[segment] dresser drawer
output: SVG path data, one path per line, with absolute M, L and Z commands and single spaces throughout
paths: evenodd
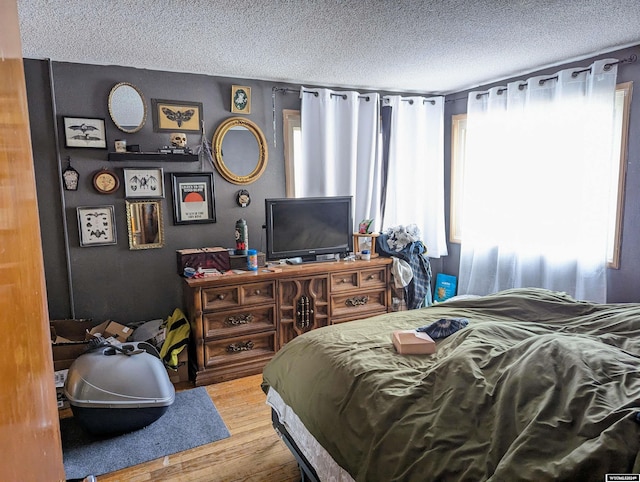
M 225 309 L 236 307 L 240 305 L 272 303 L 275 303 L 275 281 L 267 281 L 260 283 L 252 283 L 244 285 L 227 286 L 208 288 L 202 289 L 202 307 L 203 311 L 207 311 Z
M 355 270 L 336 273 L 331 274 L 330 279 L 331 292 L 337 292 L 350 290 L 356 288 L 364 288 L 385 287 L 387 283 L 386 267 L 375 267 L 368 269 Z
M 270 303 L 275 303 L 276 299 L 275 288 L 275 281 L 268 282 L 247 284 L 240 286 L 240 300 L 243 305 Z
M 207 341 L 204 345 L 204 359 L 206 368 L 228 364 L 232 364 L 248 362 L 255 358 L 269 357 L 275 355 L 275 340 L 276 336 L 275 331 L 270 331 L 214 341 Z
M 332 295 L 331 300 L 331 317 L 348 317 L 351 319 L 357 319 L 360 314 L 364 317 L 370 316 L 371 313 L 379 313 L 387 311 L 387 291 L 383 288 L 378 289 L 363 290 L 355 294 L 353 293 Z
M 336 273 L 331 273 L 330 278 L 330 291 L 333 292 L 351 290 L 359 287 L 359 271 L 356 270 L 352 271 L 348 271 Z
M 248 306 L 233 310 L 203 313 L 203 332 L 205 338 L 219 337 L 228 337 L 237 336 L 258 331 L 266 331 L 275 329 L 275 304 L 263 306 Z
M 387 271 L 385 267 L 379 267 L 375 268 L 369 269 L 364 269 L 360 271 L 360 288 L 375 288 L 380 287 L 385 288 L 387 285 Z

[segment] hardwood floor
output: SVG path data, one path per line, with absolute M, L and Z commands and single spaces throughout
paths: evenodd
M 257 482 L 262 481 L 287 482 L 300 480 L 300 472 L 293 456 L 276 433 L 271 424 L 270 408 L 265 404 L 266 397 L 260 387 L 262 376 L 257 375 L 207 386 L 207 390 L 231 434 L 229 438 L 98 477 L 98 482 L 188 481 L 212 482 L 225 481 L 246 481 Z M 188 384 L 176 388 L 191 388 Z

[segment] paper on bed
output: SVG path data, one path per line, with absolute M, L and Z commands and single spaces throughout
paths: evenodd
M 433 339 L 428 334 L 419 332 L 415 330 L 400 330 L 393 332 L 392 339 L 394 346 L 399 354 L 432 354 L 436 352 L 436 345 Z

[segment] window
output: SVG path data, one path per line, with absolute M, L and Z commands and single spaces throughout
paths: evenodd
M 618 158 L 619 162 L 612 167 L 614 170 L 612 178 L 615 183 L 611 190 L 611 197 L 608 202 L 612 213 L 609 229 L 608 263 L 610 268 L 619 268 L 620 249 L 626 170 L 626 157 L 627 149 L 629 116 L 632 91 L 632 82 L 618 84 L 616 89 L 615 110 L 615 136 L 620 140 L 615 145 L 614 158 Z M 466 147 L 466 114 L 452 115 L 451 177 L 450 202 L 450 231 L 449 240 L 453 243 L 460 243 L 462 239 L 461 222 L 465 151 Z
M 285 188 L 287 197 L 296 197 L 295 189 L 296 183 L 294 159 L 299 158 L 301 146 L 301 129 L 300 110 L 283 109 L 283 125 L 285 172 Z

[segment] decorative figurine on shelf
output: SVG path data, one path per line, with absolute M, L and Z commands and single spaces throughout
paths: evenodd
M 186 148 L 187 144 L 187 137 L 185 133 L 171 133 L 170 136 L 170 142 L 172 147 L 181 148 Z
M 127 151 L 127 141 L 124 139 L 119 139 L 114 141 L 115 151 L 119 153 L 123 153 Z
M 235 229 L 235 238 L 236 242 L 235 255 L 246 255 L 248 251 L 248 229 L 247 225 L 246 220 L 240 219 L 236 222 Z
M 184 133 L 180 133 L 176 132 L 170 134 L 170 146 L 165 146 L 159 149 L 159 153 L 176 154 L 191 154 L 192 150 L 187 147 L 187 135 Z
M 371 232 L 371 227 L 373 223 L 373 219 L 365 219 L 359 223 L 359 234 L 367 234 Z

